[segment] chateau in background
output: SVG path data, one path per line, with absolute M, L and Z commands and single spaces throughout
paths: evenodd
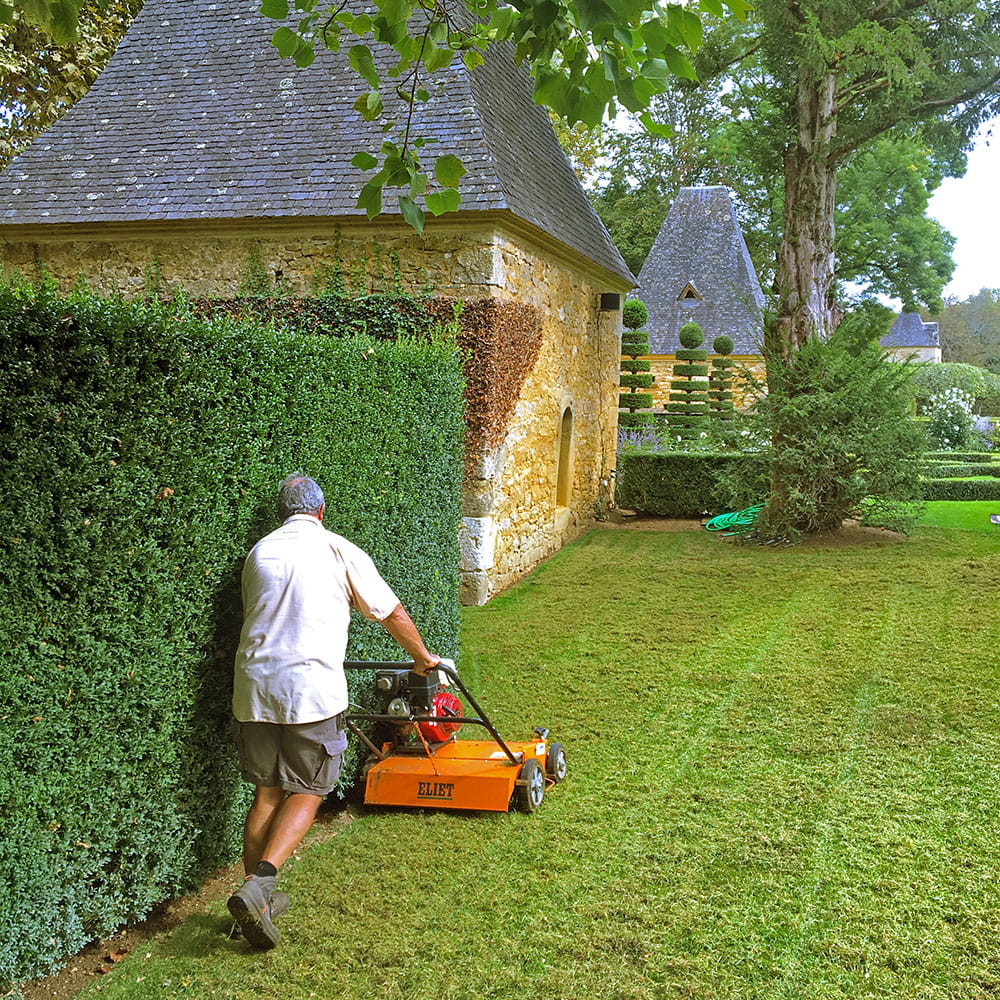
M 436 139 L 430 156 L 454 152 L 469 170 L 460 183 L 461 209 L 428 222 L 421 238 L 392 213 L 370 221 L 354 205 L 365 178 L 349 163 L 354 153 L 381 143 L 381 123 L 365 123 L 352 107 L 367 85 L 347 68 L 347 54 L 322 50 L 307 70 L 280 58 L 269 42 L 275 25 L 243 0 L 147 0 L 106 69 L 88 93 L 0 175 L 0 266 L 33 277 L 43 269 L 67 289 L 82 276 L 101 293 L 141 294 L 153 272 L 164 294 L 181 287 L 194 297 L 229 299 L 237 294 L 250 260 L 291 295 L 307 295 L 323 270 L 338 258 L 349 270 L 373 273 L 391 257 L 403 291 L 518 304 L 536 311 L 538 336 L 502 437 L 468 456 L 460 537 L 463 602 L 481 604 L 583 531 L 608 498 L 615 458 L 621 321 L 616 304 L 635 282 L 568 165 L 544 110 L 533 103 L 530 80 L 507 50 L 487 52 L 485 64 L 469 72 L 457 57 L 441 89 L 415 111 L 415 131 Z
M 942 361 L 942 352 L 939 335 L 939 325 L 935 322 L 924 322 L 917 313 L 903 312 L 895 321 L 889 333 L 880 340 L 881 346 L 889 351 L 890 355 L 899 360 L 912 360 L 938 363 Z

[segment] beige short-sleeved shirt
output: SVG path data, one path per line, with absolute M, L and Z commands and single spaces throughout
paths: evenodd
M 304 514 L 291 516 L 281 526 L 260 540 L 247 555 L 242 574 L 244 622 L 235 663 L 233 713 L 238 720 L 300 725 L 332 717 L 348 707 L 347 684 L 343 667 L 352 607 L 371 620 L 384 620 L 400 603 L 365 552 L 349 541 L 325 529 L 317 518 Z

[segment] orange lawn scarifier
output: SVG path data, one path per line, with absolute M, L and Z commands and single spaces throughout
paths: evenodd
M 346 725 L 372 753 L 366 772 L 364 803 L 368 804 L 494 811 L 508 811 L 512 805 L 531 813 L 541 804 L 546 787 L 561 781 L 567 772 L 563 745 L 548 741 L 548 729 L 534 729 L 535 740 L 511 743 L 502 739 L 451 666 L 443 662 L 426 678 L 411 671 L 412 664 L 368 661 L 347 661 L 344 669 L 375 671 L 375 692 L 381 701 L 380 712 L 351 708 L 346 718 Z M 479 725 L 489 733 L 491 740 L 457 740 L 458 728 L 464 724 Z M 450 688 L 455 687 L 478 715 L 464 717 L 462 703 Z M 373 739 L 360 726 L 366 723 L 377 727 Z

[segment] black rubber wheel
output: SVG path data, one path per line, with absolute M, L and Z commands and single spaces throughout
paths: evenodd
M 521 766 L 515 787 L 513 797 L 515 806 L 521 811 L 527 813 L 532 813 L 540 806 L 544 795 L 545 777 L 541 766 L 536 759 L 530 758 Z
M 557 783 L 562 781 L 566 775 L 566 757 L 563 745 L 557 742 L 553 742 L 548 745 L 546 758 L 545 773 L 552 782 Z

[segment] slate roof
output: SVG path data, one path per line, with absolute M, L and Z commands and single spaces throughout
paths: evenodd
M 889 333 L 880 339 L 880 345 L 885 348 L 913 348 L 940 347 L 938 323 L 925 323 L 917 313 L 909 312 L 903 312 L 897 317 Z
M 679 348 L 678 331 L 684 323 L 695 320 L 705 333 L 703 348 L 710 350 L 714 338 L 724 334 L 733 339 L 735 354 L 752 355 L 762 354 L 761 316 L 765 300 L 738 222 L 728 189 L 722 186 L 681 188 L 639 274 L 639 286 L 634 294 L 643 300 L 649 311 L 648 330 L 651 354 L 673 355 Z
M 89 92 L 0 175 L 0 228 L 5 224 L 113 223 L 203 219 L 267 219 L 363 215 L 353 206 L 364 178 L 349 162 L 354 153 L 381 145 L 381 123 L 365 123 L 352 107 L 357 96 L 368 88 L 347 66 L 347 54 L 320 50 L 313 65 L 303 70 L 280 58 L 269 42 L 277 23 L 256 13 L 258 5 L 247 0 L 147 0 L 114 56 Z M 428 147 L 432 158 L 450 151 L 463 160 L 468 171 L 460 186 L 463 210 L 506 210 L 632 284 L 634 279 L 583 192 L 558 143 L 545 111 L 532 102 L 530 80 L 505 49 L 489 52 L 484 65 L 469 73 L 458 59 L 448 71 L 444 90 L 417 111 L 416 130 L 439 140 Z M 387 213 L 395 209 L 395 199 L 386 199 Z M 375 57 L 389 66 L 390 52 Z

